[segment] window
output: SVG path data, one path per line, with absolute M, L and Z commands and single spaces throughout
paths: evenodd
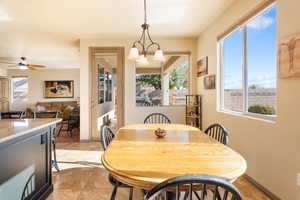
M 229 34 L 219 42 L 221 51 L 220 55 L 221 73 L 221 99 L 220 101 L 221 109 L 227 111 L 232 111 L 244 113 L 251 113 L 267 115 L 276 115 L 276 5 L 272 5 L 256 16 L 251 19 L 234 31 Z
M 189 94 L 189 54 L 169 54 L 164 57 L 166 57 L 166 62 L 162 64 L 155 61 L 150 57 L 150 61 L 149 65 L 145 66 L 141 66 L 138 64 L 136 64 L 136 106 L 151 106 L 174 105 L 185 105 L 185 95 Z
M 12 100 L 14 103 L 23 102 L 21 101 L 26 101 L 28 96 L 28 78 L 26 77 L 13 77 L 12 80 Z

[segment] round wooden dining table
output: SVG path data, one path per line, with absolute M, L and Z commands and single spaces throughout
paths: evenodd
M 198 129 L 190 126 L 177 124 L 139 124 L 135 125 L 130 125 L 120 128 L 116 136 L 102 156 L 102 163 L 112 176 L 123 183 L 142 189 L 149 189 L 161 182 L 173 177 L 186 174 L 206 174 L 219 176 L 231 182 L 235 180 L 240 176 L 245 173 L 247 167 L 245 159 L 241 155 L 230 148 L 218 142 L 202 132 Z M 159 128 L 164 129 L 167 133 L 165 137 L 161 138 L 156 137 L 153 131 Z

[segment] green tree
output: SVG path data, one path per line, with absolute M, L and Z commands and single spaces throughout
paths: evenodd
M 248 112 L 261 114 L 268 115 L 274 115 L 276 114 L 276 110 L 275 109 L 272 105 L 268 105 L 256 104 L 257 105 L 253 105 L 248 108 Z
M 136 81 L 137 79 L 137 82 L 141 84 L 146 85 L 153 87 L 157 90 L 157 89 L 161 89 L 161 78 L 160 74 L 144 74 L 146 75 L 142 74 L 144 75 L 138 75 Z
M 251 84 L 253 85 L 249 85 L 249 89 L 258 89 L 260 87 L 256 84 Z
M 176 87 L 177 87 L 178 83 L 177 85 L 178 79 L 178 75 L 175 69 L 174 72 L 173 70 L 170 74 L 169 81 L 169 88 L 170 90 Z
M 171 72 L 169 78 L 169 89 L 180 88 L 180 87 L 187 88 L 188 82 L 188 70 L 187 63 L 182 63 Z M 159 74 L 139 74 L 141 75 L 137 75 L 136 81 L 138 83 L 152 87 L 153 87 L 156 89 L 161 89 L 161 75 Z
M 188 70 L 187 63 L 185 62 L 181 64 L 170 73 L 169 89 L 180 88 L 180 87 L 187 88 L 188 81 L 187 83 L 188 77 Z

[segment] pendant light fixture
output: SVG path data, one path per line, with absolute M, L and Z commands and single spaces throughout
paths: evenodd
M 146 0 L 144 0 L 144 22 L 141 26 L 143 31 L 141 36 L 140 39 L 134 42 L 131 49 L 130 50 L 128 58 L 137 62 L 141 65 L 148 65 L 149 63 L 147 57 L 148 54 L 149 56 L 149 50 L 153 48 L 157 48 L 156 49 L 154 56 L 154 60 L 156 60 L 162 62 L 165 60 L 163 52 L 160 47 L 158 43 L 153 41 L 150 35 L 149 30 L 149 24 L 147 24 L 147 17 Z M 149 40 L 149 42 L 146 41 Z

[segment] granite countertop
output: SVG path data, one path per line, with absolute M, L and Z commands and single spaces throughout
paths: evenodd
M 41 118 L 39 119 L 6 119 L 0 120 L 0 143 L 11 139 L 19 136 L 24 135 L 33 131 L 58 123 L 62 121 L 62 119 Z

